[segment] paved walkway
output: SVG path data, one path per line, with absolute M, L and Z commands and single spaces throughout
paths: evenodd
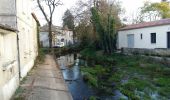
M 27 100 L 72 100 L 72 97 L 63 78 L 62 74 L 60 70 L 56 65 L 55 61 L 54 60 L 51 55 L 46 55 L 44 63 L 39 65 L 34 69 L 31 72 L 28 76 L 25 82 L 20 86 L 23 88 L 28 92 L 25 92 L 25 96 Z

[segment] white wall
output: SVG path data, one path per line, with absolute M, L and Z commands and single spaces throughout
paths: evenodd
M 49 47 L 49 39 L 48 32 L 41 32 L 39 33 L 40 37 L 40 44 L 44 47 Z
M 17 25 L 19 32 L 19 39 L 20 53 L 21 73 L 22 77 L 25 77 L 30 70 L 33 66 L 34 64 L 34 60 L 35 60 L 38 53 L 37 46 L 37 31 L 36 22 L 33 18 L 31 14 L 32 12 L 32 0 L 17 0 L 16 5 L 17 3 Z
M 19 85 L 19 77 L 18 70 L 17 53 L 17 40 L 16 36 L 17 37 L 15 32 L 10 31 L 2 29 L 0 29 L 0 46 L 1 44 L 0 49 L 0 100 L 9 100 Z
M 73 44 L 73 32 L 71 31 L 65 31 L 66 34 L 67 46 L 69 42 L 72 44 Z
M 63 34 L 59 34 L 58 32 L 54 32 L 53 35 L 53 46 L 59 46 L 57 45 L 61 43 L 61 39 L 64 39 L 64 46 L 68 45 L 69 44 L 69 40 L 72 45 L 73 43 L 73 31 L 65 30 L 56 30 L 58 31 Z M 40 41 L 43 47 L 49 47 L 49 41 L 48 32 L 41 32 L 39 33 L 40 35 Z
M 145 28 L 135 29 L 129 30 L 119 31 L 118 34 L 118 42 L 117 40 L 118 44 L 117 42 L 118 45 L 118 49 L 121 49 L 123 47 L 128 47 L 127 36 L 129 34 L 134 34 L 134 48 L 151 48 L 149 49 L 158 48 L 167 48 L 167 32 L 170 32 L 170 25 L 163 25 L 161 26 L 149 27 Z M 152 33 L 156 33 L 156 42 L 155 44 L 151 43 L 151 36 L 150 34 Z M 143 35 L 143 39 L 140 38 L 141 33 Z
M 15 0 L 0 0 L 0 24 L 4 24 L 5 25 L 6 24 L 12 27 L 16 28 L 16 13 L 15 4 Z
M 32 12 L 32 0 L 16 0 L 17 10 L 17 14 L 15 13 L 16 11 L 15 4 L 15 0 L 0 0 L 0 23 L 9 25 L 9 26 L 17 28 L 19 32 L 19 44 L 21 68 L 21 76 L 22 78 L 26 76 L 29 71 L 30 71 L 34 64 L 35 59 L 38 54 L 37 34 L 37 24 L 35 20 L 33 18 L 31 14 Z M 10 100 L 11 96 L 12 96 L 19 85 L 19 76 L 17 54 L 17 48 L 16 43 L 17 45 L 16 38 L 16 34 L 15 32 L 11 33 L 9 30 L 7 33 L 5 29 L 5 31 L 0 29 L 0 46 L 1 44 L 0 53 L 0 100 Z M 5 63 L 5 71 L 4 68 L 4 61 L 5 59 L 14 60 L 14 62 L 12 63 Z M 3 42 L 3 50 L 2 47 L 2 40 Z

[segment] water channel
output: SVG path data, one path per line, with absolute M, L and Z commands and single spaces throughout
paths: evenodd
M 69 54 L 67 55 L 61 56 L 57 58 L 57 61 L 60 68 L 62 70 L 63 76 L 68 86 L 69 90 L 71 93 L 74 100 L 88 100 L 88 98 L 92 96 L 96 96 L 96 94 L 95 90 L 94 90 L 87 85 L 83 80 L 82 73 L 81 75 L 80 67 L 81 65 L 85 65 L 87 63 L 83 60 L 79 59 L 79 54 Z M 102 97 L 98 100 L 118 100 L 122 95 L 119 91 L 115 90 L 113 91 L 115 95 L 110 97 Z

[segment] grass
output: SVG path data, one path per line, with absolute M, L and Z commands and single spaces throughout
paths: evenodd
M 24 89 L 23 88 L 19 86 L 17 90 L 15 92 L 15 96 L 11 99 L 14 100 L 25 100 L 25 96 L 22 95 L 24 91 Z
M 88 83 L 90 85 L 97 88 L 99 87 L 99 78 L 106 73 L 106 69 L 99 65 L 97 65 L 93 67 L 81 67 L 81 70 L 84 77 L 84 81 L 85 79 Z
M 44 62 L 45 54 L 47 54 L 49 52 L 48 48 L 39 48 L 38 53 L 37 60 L 36 58 L 36 63 L 40 63 Z
M 102 75 L 108 77 L 104 80 L 102 84 L 109 84 L 114 82 L 116 84 L 116 88 L 118 89 L 126 96 L 130 99 L 135 100 L 142 100 L 140 99 L 148 100 L 156 98 L 159 99 L 170 99 L 170 72 L 170 68 L 165 64 L 159 63 L 150 58 L 137 55 L 131 56 L 120 54 L 112 53 L 114 54 L 109 55 L 100 53 L 99 55 L 95 50 L 87 49 L 86 49 L 81 52 L 83 58 L 89 59 L 94 61 L 96 63 L 91 67 L 89 67 L 83 68 L 83 72 L 87 72 L 93 75 L 88 77 L 97 77 Z M 98 71 L 99 69 L 104 70 L 102 69 L 107 70 L 105 74 L 107 75 L 102 74 L 103 72 Z M 94 78 L 99 80 L 95 81 L 92 79 L 94 83 L 98 82 L 103 80 L 96 78 Z M 96 69 L 95 65 L 97 65 L 102 66 L 98 69 Z M 156 97 L 152 96 L 156 94 Z

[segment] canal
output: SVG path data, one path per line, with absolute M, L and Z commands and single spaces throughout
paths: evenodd
M 92 96 L 95 96 L 99 98 L 99 100 L 117 100 L 123 95 L 117 90 L 113 90 L 114 94 L 114 96 L 100 97 L 100 96 L 96 94 L 96 91 L 87 85 L 83 80 L 83 78 L 80 70 L 80 66 L 82 66 L 87 65 L 86 61 L 79 59 L 80 54 L 69 54 L 67 55 L 62 56 L 58 57 L 57 56 L 57 61 L 60 68 L 62 70 L 63 76 L 68 86 L 69 90 L 71 93 L 74 100 L 90 100 L 88 99 Z

